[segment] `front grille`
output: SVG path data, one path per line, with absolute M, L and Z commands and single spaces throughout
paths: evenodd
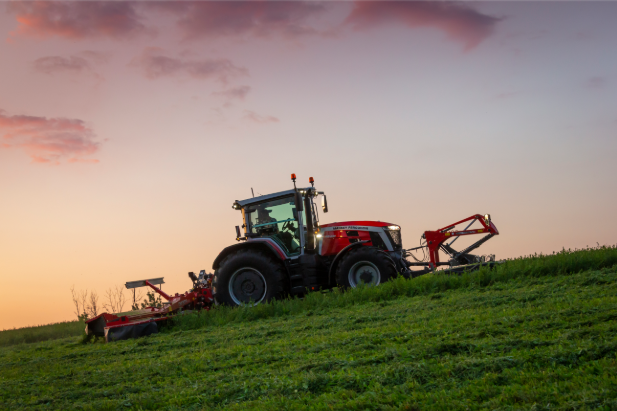
M 400 230 L 386 230 L 386 232 L 388 236 L 392 243 L 394 250 L 400 250 L 402 247 L 401 234 Z
M 379 233 L 370 231 L 369 233 L 371 240 L 373 246 L 384 250 L 387 251 L 387 247 Z

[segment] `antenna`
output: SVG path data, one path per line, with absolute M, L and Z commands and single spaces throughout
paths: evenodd
M 251 190 L 253 198 L 255 197 L 254 194 L 253 189 L 251 186 Z

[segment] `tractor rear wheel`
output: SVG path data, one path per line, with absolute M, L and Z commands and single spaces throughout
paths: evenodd
M 284 292 L 284 274 L 282 265 L 266 254 L 255 250 L 241 250 L 226 257 L 215 272 L 213 279 L 213 295 L 218 303 L 233 306 L 249 304 L 256 305 L 262 302 L 281 297 Z
M 356 288 L 361 282 L 370 285 L 378 285 L 387 281 L 396 275 L 396 270 L 390 258 L 381 251 L 373 247 L 360 246 L 349 251 L 342 259 L 338 265 L 336 272 L 336 279 L 339 286 L 345 288 Z

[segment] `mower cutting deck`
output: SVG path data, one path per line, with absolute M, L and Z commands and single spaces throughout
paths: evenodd
M 154 285 L 148 280 L 143 280 L 125 283 L 127 288 L 135 288 L 141 286 L 149 286 L 167 301 L 162 307 L 147 307 L 143 309 L 124 313 L 114 314 L 104 313 L 86 321 L 86 334 L 104 337 L 107 342 L 149 335 L 158 332 L 158 324 L 183 311 L 204 309 L 209 310 L 214 300 L 212 295 L 211 282 L 212 275 L 206 274 L 203 269 L 198 277 L 191 272 L 189 274 L 194 286 L 189 292 L 170 296 Z

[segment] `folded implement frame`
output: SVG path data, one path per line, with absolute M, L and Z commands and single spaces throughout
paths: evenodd
M 404 257 L 411 256 L 416 262 L 404 261 L 408 267 L 417 266 L 425 266 L 424 270 L 411 271 L 413 277 L 434 271 L 441 266 L 449 266 L 450 268 L 441 271 L 445 273 L 451 272 L 455 273 L 473 270 L 483 266 L 490 266 L 496 263 L 494 255 L 484 256 L 478 256 L 470 253 L 499 233 L 488 214 L 484 215 L 476 214 L 464 219 L 434 231 L 425 231 L 420 240 L 426 242 L 418 247 L 404 250 Z M 455 250 L 451 245 L 462 236 L 475 235 L 477 234 L 487 234 L 479 240 L 460 251 Z M 426 253 L 421 261 L 410 252 L 420 249 L 428 250 L 428 262 Z M 446 262 L 440 261 L 439 251 L 443 252 L 451 258 Z M 455 230 L 456 226 L 469 222 L 463 230 Z M 476 222 L 480 222 L 481 228 L 469 229 Z

